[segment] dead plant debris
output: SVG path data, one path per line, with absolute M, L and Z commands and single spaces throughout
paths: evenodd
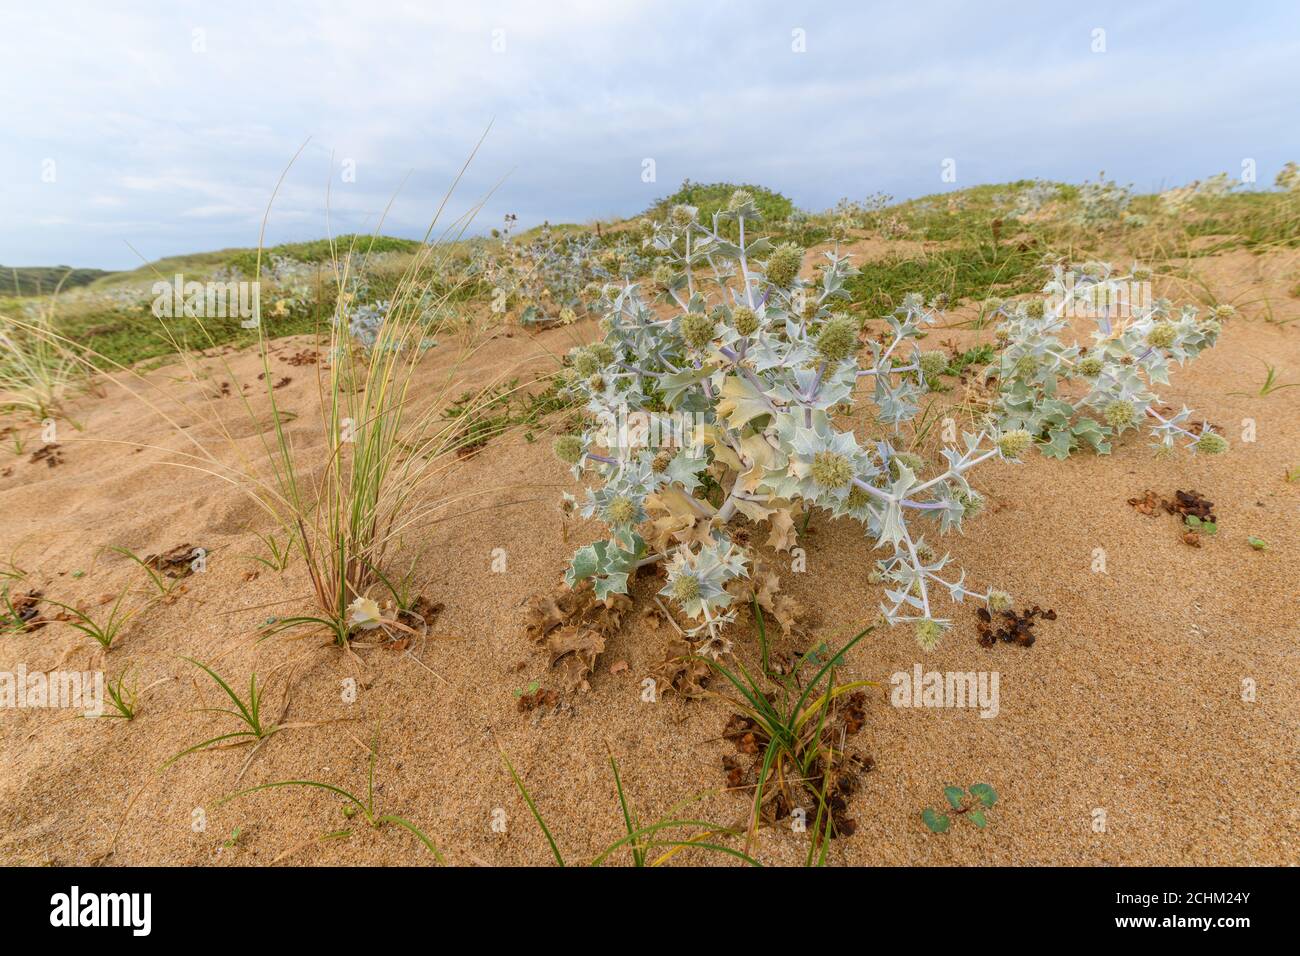
M 432 627 L 436 620 L 445 609 L 445 605 L 441 602 L 433 602 L 421 594 L 407 608 L 399 610 L 397 616 L 398 622 L 415 630 L 424 631 Z
M 38 463 L 43 461 L 48 467 L 52 468 L 63 463 L 64 460 L 60 444 L 50 443 L 43 446 L 32 453 L 29 459 L 29 463 Z
M 982 607 L 976 610 L 978 636 L 979 645 L 991 649 L 998 641 L 1015 644 L 1022 647 L 1032 647 L 1036 640 L 1033 630 L 1037 620 L 1055 621 L 1058 617 L 1054 609 L 1043 610 L 1039 605 L 1034 605 L 1019 613 L 1012 609 L 994 612 Z
M 670 690 L 687 699 L 699 699 L 706 696 L 706 686 L 712 674 L 712 669 L 699 657 L 691 643 L 683 638 L 670 641 L 666 648 L 664 660 L 651 671 L 656 683 L 656 693 L 662 694 Z
M 1181 520 L 1180 535 L 1183 541 L 1191 547 L 1201 548 L 1203 536 L 1217 534 L 1217 520 L 1212 503 L 1197 492 L 1190 490 L 1176 490 L 1173 499 L 1168 499 L 1148 489 L 1141 496 L 1128 499 L 1128 503 L 1143 515 L 1154 516 L 1161 512 L 1178 516 Z
M 9 606 L 0 606 L 0 629 L 6 630 L 10 629 L 27 632 L 35 631 L 50 623 L 40 615 L 39 603 L 44 595 L 40 589 L 34 589 L 13 597 L 9 600 Z
M 190 576 L 193 572 L 193 560 L 200 549 L 187 543 L 174 547 L 160 554 L 150 554 L 143 561 L 144 565 L 172 579 L 178 579 Z
M 536 593 L 527 600 L 525 631 L 531 639 L 544 645 L 550 656 L 550 664 L 564 691 L 587 691 L 590 687 L 588 678 L 594 671 L 598 657 L 604 651 L 607 639 L 618 631 L 632 605 L 631 597 L 620 594 L 611 595 L 606 602 L 596 598 L 591 580 L 583 580 L 576 589 L 561 584 L 550 594 Z
M 294 367 L 299 367 L 318 364 L 318 353 L 312 350 L 304 349 L 287 356 L 289 357 L 280 356 L 280 360 Z

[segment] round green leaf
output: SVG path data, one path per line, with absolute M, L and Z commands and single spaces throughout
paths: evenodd
M 951 821 L 947 815 L 938 813 L 930 808 L 928 808 L 923 811 L 922 817 L 925 824 L 930 831 L 936 833 L 942 833 L 948 830 Z

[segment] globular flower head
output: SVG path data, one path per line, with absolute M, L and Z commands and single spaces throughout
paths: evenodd
M 615 355 L 613 347 L 608 343 L 604 341 L 600 341 L 590 346 L 589 350 L 601 366 L 608 365 L 614 361 Z
M 754 195 L 747 190 L 743 189 L 737 189 L 732 194 L 728 203 L 728 211 L 733 213 L 754 202 Z
M 745 337 L 751 335 L 758 329 L 759 323 L 756 313 L 746 306 L 738 306 L 733 313 L 733 323 L 737 332 Z
M 850 484 L 854 476 L 853 464 L 843 455 L 830 450 L 817 452 L 814 456 L 811 467 L 811 476 L 817 484 L 830 489 L 842 488 Z
M 695 222 L 699 211 L 694 207 L 683 204 L 679 204 L 672 207 L 670 214 L 670 219 L 673 225 L 680 227 L 685 227 Z
M 924 651 L 928 652 L 934 650 L 937 646 L 945 630 L 943 624 L 933 619 L 925 619 L 916 622 L 914 631 L 917 644 Z
M 734 544 L 715 542 L 702 546 L 697 554 L 684 547 L 677 550 L 666 566 L 668 578 L 666 585 L 658 593 L 673 600 L 688 617 L 698 619 L 707 612 L 715 613 L 731 604 L 735 598 L 725 587 L 728 581 L 745 575 L 747 559 Z
M 694 349 L 704 349 L 712 340 L 716 332 L 716 322 L 710 317 L 700 312 L 688 312 L 681 317 L 679 325 L 680 331 L 688 346 Z
M 1104 410 L 1104 416 L 1107 423 L 1118 430 L 1122 430 L 1134 424 L 1136 412 L 1132 402 L 1121 399 L 1116 399 L 1107 404 Z
M 958 492 L 955 496 L 957 502 L 963 507 L 963 518 L 969 519 L 974 517 L 983 511 L 985 504 L 985 499 L 973 489 L 965 492 Z
M 924 376 L 928 379 L 936 378 L 947 369 L 949 362 L 948 357 L 944 352 L 937 350 L 929 350 L 921 353 L 919 360 L 920 368 Z
M 624 495 L 616 495 L 610 499 L 606 506 L 604 516 L 606 523 L 612 526 L 625 525 L 632 523 L 637 514 L 637 508 L 630 498 Z
M 1235 307 L 1229 304 L 1222 304 L 1215 306 L 1209 310 L 1210 317 L 1221 322 L 1227 321 L 1237 315 L 1237 311 Z
M 1029 301 L 1026 306 L 1026 313 L 1031 319 L 1040 320 L 1043 318 L 1045 311 L 1045 304 L 1043 299 L 1039 298 L 1034 298 Z
M 845 502 L 846 508 L 851 511 L 856 511 L 865 507 L 870 501 L 870 496 L 868 492 L 855 484 L 850 490 Z
M 559 437 L 553 442 L 553 451 L 560 460 L 568 464 L 575 464 L 582 458 L 584 451 L 583 442 L 577 435 L 567 434 Z
M 658 266 L 654 269 L 653 276 L 654 281 L 659 285 L 665 288 L 670 287 L 675 275 L 673 268 L 669 265 L 665 263 Z
M 792 285 L 797 275 L 803 259 L 803 251 L 797 246 L 792 243 L 782 243 L 773 250 L 767 262 L 767 279 L 779 288 L 786 289 Z
M 1221 436 L 1215 433 L 1207 431 L 1199 437 L 1195 446 L 1198 450 L 1211 455 L 1215 455 L 1220 454 L 1226 451 L 1228 447 L 1228 442 Z
M 1014 373 L 1021 378 L 1029 378 L 1034 374 L 1038 367 L 1038 360 L 1032 355 L 1027 353 L 1022 355 L 1016 362 L 1014 368 Z
M 1094 355 L 1088 355 L 1079 360 L 1077 366 L 1077 370 L 1080 375 L 1091 378 L 1098 376 L 1102 372 L 1104 363 L 1101 358 Z
M 1009 610 L 1012 605 L 1012 599 L 1011 595 L 1004 591 L 996 590 L 991 590 L 988 594 L 987 601 L 989 609 L 995 612 L 999 612 Z
M 816 347 L 820 355 L 829 362 L 837 363 L 853 355 L 857 349 L 857 327 L 853 319 L 845 315 L 835 315 L 828 320 L 819 333 L 816 343 Z
M 997 446 L 1000 453 L 1007 458 L 1016 458 L 1032 444 L 1032 437 L 1026 429 L 1015 429 L 1003 433 L 997 440 Z
M 919 475 L 925 468 L 926 463 L 922 457 L 914 453 L 905 451 L 894 452 L 890 460 L 890 467 L 891 475 L 895 478 L 900 477 L 899 466 L 905 466 L 915 475 Z
M 1154 324 L 1149 331 L 1147 337 L 1147 343 L 1151 346 L 1157 348 L 1169 348 L 1173 343 L 1177 335 L 1177 331 L 1173 323 L 1168 321 L 1161 321 Z
M 570 325 L 577 321 L 577 316 L 572 308 L 566 307 L 560 310 L 558 318 L 561 324 Z
M 602 364 L 594 353 L 589 348 L 582 348 L 573 353 L 573 366 L 578 375 L 583 378 L 587 378 L 593 375 L 598 371 Z
M 563 492 L 557 504 L 557 509 L 563 518 L 570 519 L 574 517 L 578 511 L 578 503 L 576 497 L 572 494 L 567 492 Z
M 672 587 L 672 599 L 682 606 L 698 599 L 700 595 L 700 585 L 698 579 L 689 573 L 682 573 L 674 581 Z

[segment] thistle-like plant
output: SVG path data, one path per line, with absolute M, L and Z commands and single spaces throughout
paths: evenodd
M 676 206 L 645 240 L 658 255 L 655 304 L 647 302 L 638 283 L 606 284 L 602 294 L 604 340 L 571 352 L 567 383 L 591 417 L 584 431 L 557 439 L 556 451 L 579 479 L 593 474 L 602 484 L 587 490 L 581 513 L 606 523 L 610 535 L 576 552 L 566 579 L 571 586 L 590 577 L 599 597 L 626 592 L 631 574 L 640 566 L 666 561 L 668 581 L 662 592 L 697 623 L 689 635 L 705 641 L 700 651 L 714 657 L 731 646 L 719 630 L 732 619 L 730 582 L 750 574 L 750 555 L 733 541 L 727 526 L 737 514 L 771 526 L 776 540 L 795 514 L 815 507 L 858 522 L 883 556 L 868 570 L 868 582 L 885 586 L 882 614 L 889 624 L 911 622 L 920 647 L 932 650 L 949 625 L 934 604 L 938 593 L 987 602 L 994 589 L 972 590 L 926 537 L 952 532 L 980 510 L 982 499 L 967 481 L 972 468 L 989 460 L 1014 461 L 1036 444 L 1056 458 L 1082 443 L 1106 453 L 1110 437 L 1148 420 L 1160 448 L 1182 441 L 1208 454 L 1223 451 L 1227 443 L 1206 426 L 1191 431 L 1188 410 L 1164 412 L 1149 385 L 1168 381 L 1169 370 L 1215 342 L 1223 315 L 1201 320 L 1190 306 L 1174 316 L 1164 299 L 1148 305 L 1122 294 L 1137 275 L 1118 276 L 1102 263 L 1055 271 L 1041 303 L 999 305 L 1001 356 L 991 367 L 1000 397 L 993 413 L 930 461 L 910 450 L 903 431 L 940 372 L 938 356 L 917 346 L 936 311 L 913 293 L 885 321 L 884 333 L 862 340 L 859 322 L 835 307 L 848 297 L 844 282 L 856 272 L 835 245 L 813 280 L 800 277 L 802 250 L 751 236 L 758 209 L 743 189 L 705 225 L 692 207 Z M 1088 352 L 1060 341 L 1069 305 L 1095 308 L 1100 327 Z M 836 426 L 835 415 L 855 402 L 865 387 L 875 408 L 875 425 L 866 439 Z M 1078 378 L 1086 390 L 1071 401 L 1060 385 Z
M 598 596 L 626 592 L 630 575 L 640 565 L 666 560 L 669 580 L 662 593 L 698 623 L 692 635 L 725 649 L 718 630 L 730 619 L 728 581 L 750 574 L 750 554 L 732 540 L 727 524 L 738 515 L 789 528 L 792 514 L 814 506 L 861 523 L 868 538 L 887 553 L 874 572 L 887 588 L 882 610 L 889 623 L 914 622 L 919 643 L 932 648 L 947 625 L 934 606 L 936 589 L 956 600 L 989 598 L 964 586 L 964 575 L 944 575 L 948 559 L 926 544 L 916 520 L 928 521 L 938 533 L 959 529 L 980 502 L 965 476 L 976 465 L 992 459 L 1014 459 L 1031 440 L 1019 431 L 964 434 L 958 447 L 945 449 L 938 467 L 907 451 L 901 427 L 915 417 L 926 389 L 926 363 L 916 341 L 935 317 L 916 294 L 907 297 L 860 361 L 860 324 L 834 307 L 849 297 L 844 282 L 856 272 L 836 247 L 827 253 L 817 281 L 801 278 L 802 250 L 751 236 L 758 210 L 743 189 L 706 226 L 691 207 L 676 206 L 647 239 L 662 262 L 655 275 L 663 316 L 651 308 L 637 283 L 607 284 L 602 292 L 604 340 L 572 352 L 567 385 L 585 404 L 590 427 L 556 441 L 556 451 L 579 478 L 594 474 L 602 486 L 588 489 L 581 513 L 608 524 L 610 537 L 578 550 L 566 578 L 570 586 L 591 577 Z M 876 425 L 867 441 L 835 426 L 836 410 L 853 403 L 865 386 L 876 409 Z M 635 417 L 646 432 L 676 436 L 666 447 L 651 448 L 628 438 L 621 424 Z
M 1079 224 L 1089 229 L 1105 228 L 1122 220 L 1133 198 L 1131 188 L 1119 185 L 1114 180 L 1107 180 L 1103 171 L 1096 181 L 1086 181 L 1078 188 L 1078 208 L 1077 219 Z
M 995 367 L 989 369 L 998 378 L 997 428 L 1027 431 L 1045 455 L 1062 459 L 1084 444 L 1103 454 L 1110 452 L 1112 439 L 1131 429 L 1148 428 L 1155 447 L 1167 452 L 1180 442 L 1192 450 L 1215 454 L 1227 449 L 1227 441 L 1206 426 L 1195 432 L 1188 427 L 1191 411 L 1185 407 L 1176 413 L 1164 409 L 1152 385 L 1168 383 L 1173 364 L 1181 365 L 1215 343 L 1229 312 L 1219 308 L 1201 319 L 1195 306 L 1186 305 L 1177 311 L 1167 299 L 1142 300 L 1151 274 L 1137 268 L 1121 275 L 1105 263 L 1091 262 L 1071 267 L 1056 265 L 1040 299 L 1001 305 L 998 339 L 1006 343 Z M 1068 332 L 1070 317 L 1089 317 L 1097 322 L 1091 347 L 1065 343 L 1060 337 Z

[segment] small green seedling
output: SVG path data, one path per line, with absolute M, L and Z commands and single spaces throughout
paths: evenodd
M 1290 387 L 1300 387 L 1300 382 L 1285 383 L 1278 381 L 1277 367 L 1261 360 L 1266 371 L 1264 380 L 1258 390 L 1253 392 L 1239 391 L 1229 392 L 1228 395 L 1239 395 L 1253 397 L 1265 397 L 1273 392 Z
M 282 545 L 274 534 L 265 534 L 257 533 L 257 537 L 264 543 L 270 556 L 248 555 L 255 561 L 276 572 L 284 572 L 291 558 L 290 541 L 286 540 Z
M 127 594 L 124 590 L 114 601 L 106 619 L 99 621 L 94 620 L 90 615 L 76 607 L 47 598 L 46 602 L 62 609 L 74 618 L 65 622 L 90 637 L 106 651 L 111 649 L 114 642 L 127 622 L 138 613 L 139 607 L 122 613 L 121 606 Z
M 133 720 L 137 712 L 138 694 L 134 684 L 127 684 L 127 678 L 132 668 L 128 667 L 114 680 L 106 680 L 105 685 L 110 702 L 116 713 L 105 712 L 102 716 L 129 720 Z
M 241 827 L 235 827 L 227 840 L 223 841 L 222 846 L 225 849 L 232 849 L 237 845 L 242 832 Z
M 0 600 L 3 604 L 3 613 L 0 613 L 0 633 L 12 632 L 22 632 L 26 627 L 28 614 L 20 604 L 26 605 L 21 597 L 19 603 L 15 603 L 10 594 L 10 589 L 7 584 L 0 592 Z
M 165 577 L 159 573 L 143 559 L 129 549 L 119 546 L 113 546 L 108 549 L 120 554 L 141 567 L 146 573 L 161 597 L 167 597 L 176 585 L 176 581 Z
M 694 848 L 733 857 L 753 866 L 762 865 L 747 854 L 716 842 L 716 838 L 740 836 L 738 829 L 696 819 L 671 817 L 677 808 L 670 809 L 670 816 L 648 825 L 641 825 L 627 798 L 615 758 L 610 752 L 609 759 L 626 836 L 612 843 L 586 865 L 593 867 L 601 866 L 618 850 L 627 848 L 631 854 L 633 865 L 639 867 L 662 865 L 683 849 Z M 517 789 L 547 841 L 556 864 L 562 868 L 567 865 L 552 832 L 541 815 L 531 794 L 503 750 L 501 757 Z M 682 828 L 699 830 L 693 835 L 678 839 L 666 832 Z M 666 848 L 665 852 L 650 861 L 649 852 Z
M 182 658 L 207 673 L 233 703 L 236 709 L 222 708 L 201 708 L 200 712 L 224 713 L 235 717 L 243 724 L 243 729 L 211 738 L 184 750 L 171 757 L 159 770 L 164 770 L 183 757 L 187 755 L 227 741 L 242 743 L 260 743 L 282 728 L 263 720 L 261 711 L 265 686 L 258 687 L 256 674 L 251 675 L 247 702 L 243 700 L 215 671 L 198 661 L 190 658 Z
M 989 823 L 986 813 L 997 802 L 997 794 L 989 784 L 977 783 L 966 789 L 956 786 L 945 787 L 944 795 L 954 815 L 966 818 L 979 829 L 984 829 Z M 922 819 L 928 829 L 934 833 L 945 833 L 950 827 L 952 818 L 946 813 L 939 812 L 927 807 L 922 814 Z
M 1186 515 L 1184 521 L 1188 530 L 1209 536 L 1217 534 L 1217 523 L 1207 519 L 1203 519 L 1195 515 Z
M 375 766 L 378 754 L 378 730 L 369 751 L 367 796 L 365 800 L 341 788 L 321 782 L 310 780 L 291 780 L 268 783 L 243 790 L 222 799 L 218 805 L 222 805 L 239 797 L 263 790 L 284 787 L 305 787 L 323 790 L 342 797 L 349 802 L 343 806 L 344 816 L 350 819 L 359 814 L 373 828 L 378 829 L 387 824 L 395 824 L 413 833 L 433 855 L 439 864 L 445 864 L 446 860 L 432 840 L 410 821 L 398 815 L 376 813 L 374 799 L 374 786 Z M 350 830 L 326 834 L 323 838 L 342 838 L 350 835 Z
M 1289 483 L 1294 483 L 1300 480 L 1300 466 L 1293 467 L 1289 467 L 1286 472 L 1286 481 Z
M 1257 551 L 1265 551 L 1269 550 L 1269 545 L 1265 540 L 1255 536 L 1248 536 L 1247 541 L 1251 548 Z
M 520 698 L 526 694 L 532 695 L 539 689 L 540 685 L 539 681 L 534 680 L 528 684 L 526 688 L 518 688 L 513 691 L 513 696 L 516 698 Z

